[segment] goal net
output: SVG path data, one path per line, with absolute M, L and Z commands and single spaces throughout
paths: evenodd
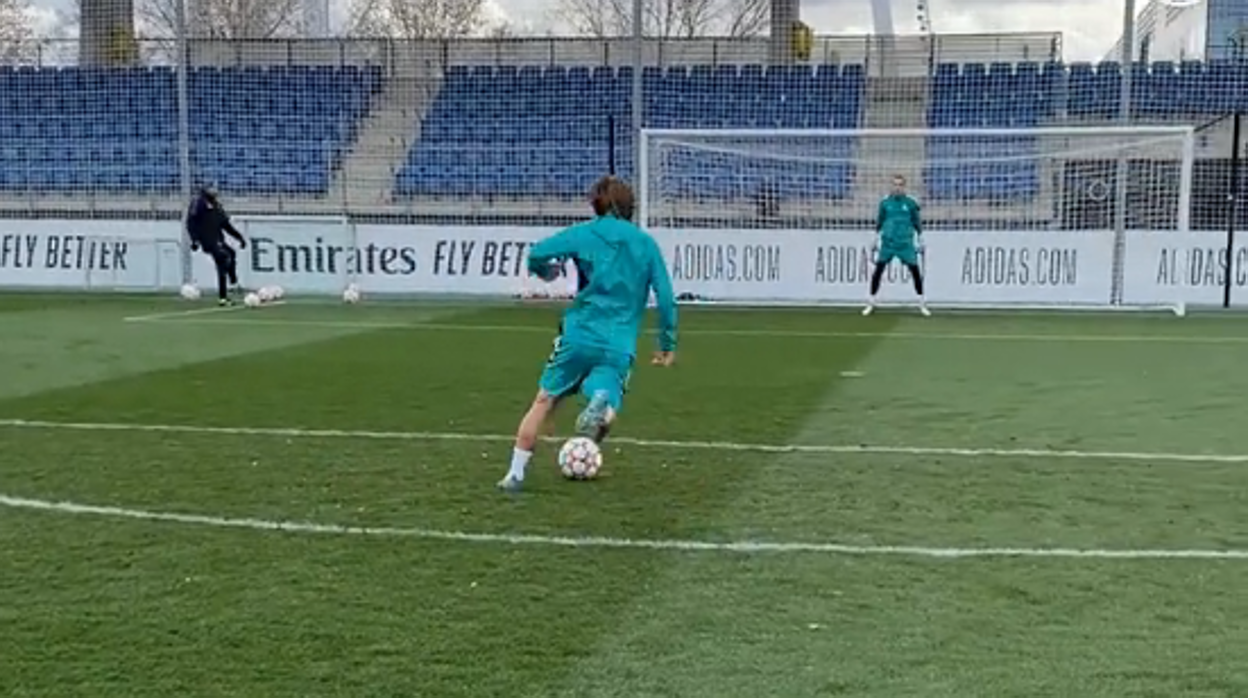
M 1135 295 L 1125 284 L 1147 281 L 1138 267 L 1152 262 L 1130 251 L 1151 234 L 1189 230 L 1195 137 L 1191 127 L 1100 127 L 1096 128 L 789 130 L 645 130 L 639 155 L 639 220 L 659 238 L 671 267 L 676 292 L 687 298 L 743 303 L 861 303 L 874 265 L 877 209 L 899 175 L 922 207 L 925 249 L 921 258 L 929 303 L 946 306 L 1127 307 L 1124 297 L 1147 299 L 1146 306 L 1170 306 L 1164 291 Z M 914 294 L 907 271 L 892 264 L 880 293 L 884 302 L 912 302 Z
M 525 273 L 521 275 L 518 292 L 512 295 L 523 300 L 532 301 L 568 300 L 575 297 L 579 289 L 577 268 L 571 261 L 565 261 L 558 275 L 548 281 Z
M 402 261 L 387 254 L 358 249 L 355 225 L 343 216 L 264 216 L 236 215 L 231 220 L 248 241 L 247 249 L 238 251 L 239 282 L 246 288 L 254 289 L 266 286 L 281 286 L 289 293 L 316 295 L 340 294 L 347 285 L 360 282 L 361 271 L 368 273 L 383 265 L 396 266 Z M 215 287 L 216 272 L 211 259 L 204 255 L 196 255 L 192 273 L 194 283 L 206 291 Z
M 12 289 L 55 288 L 78 291 L 152 292 L 177 288 L 181 280 L 181 247 L 176 240 L 138 234 L 120 235 L 86 235 L 35 220 L 24 226 L 26 233 L 8 234 L 0 230 L 0 290 Z

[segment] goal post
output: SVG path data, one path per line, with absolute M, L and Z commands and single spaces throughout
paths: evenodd
M 355 224 L 343 215 L 241 215 L 231 216 L 232 222 L 247 241 L 247 249 L 238 251 L 238 270 L 240 284 L 250 289 L 273 285 L 282 286 L 287 292 L 311 295 L 337 295 L 350 284 L 358 282 L 362 264 L 368 263 L 365 252 L 359 249 Z M 196 255 L 193 271 L 194 283 L 205 290 L 215 285 L 215 268 L 207 255 Z
M 579 290 L 577 267 L 570 261 L 564 261 L 558 275 L 549 280 L 542 279 L 527 273 L 521 273 L 517 291 L 513 293 L 513 297 L 528 301 L 563 301 L 573 299 Z
M 1193 169 L 1198 154 L 1194 129 L 1186 126 L 913 129 L 642 129 L 638 163 L 638 219 L 663 244 L 677 292 L 689 297 L 731 303 L 856 304 L 864 301 L 873 264 L 877 208 L 899 174 L 923 209 L 926 291 L 929 302 L 936 306 L 1115 309 L 1176 308 L 1183 296 L 1139 271 L 1144 266 L 1156 267 L 1155 242 L 1158 234 L 1191 232 Z M 902 268 L 890 268 L 881 295 L 883 302 L 913 302 L 911 282 Z
M 135 232 L 127 234 L 83 234 L 68 226 L 55 231 L 51 226 L 31 225 L 21 234 L 0 231 L 0 290 L 21 290 L 56 288 L 69 291 L 147 293 L 176 289 L 181 281 L 181 246 L 176 240 Z

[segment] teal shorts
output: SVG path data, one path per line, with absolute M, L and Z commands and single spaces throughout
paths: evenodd
M 890 244 L 884 241 L 879 247 L 876 260 L 877 264 L 889 264 L 892 260 L 897 259 L 907 266 L 918 266 L 918 252 L 915 244 Z
M 541 375 L 539 386 L 543 391 L 557 399 L 562 399 L 578 391 L 588 398 L 600 391 L 607 393 L 609 404 L 615 412 L 619 413 L 630 380 L 634 357 L 627 354 L 604 349 L 567 344 L 559 337 Z

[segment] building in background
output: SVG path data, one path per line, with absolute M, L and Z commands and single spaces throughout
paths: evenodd
M 1172 7 L 1164 0 L 1148 0 L 1137 16 L 1136 40 L 1132 55 L 1138 61 L 1223 60 L 1248 60 L 1248 0 L 1205 0 L 1186 7 Z M 1104 59 L 1113 61 L 1120 60 L 1123 40 L 1121 36 Z

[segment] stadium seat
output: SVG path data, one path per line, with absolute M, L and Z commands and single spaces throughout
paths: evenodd
M 616 127 L 617 171 L 626 178 L 634 177 L 629 130 L 632 70 L 628 68 L 590 67 L 499 68 L 458 66 L 447 70 L 441 91 L 429 109 L 403 167 L 396 173 L 395 188 L 397 195 L 481 195 L 582 197 L 588 184 L 606 170 L 610 123 Z M 688 128 L 856 128 L 860 123 L 865 73 L 860 66 L 792 66 L 680 65 L 644 68 L 642 79 L 647 95 L 644 116 L 651 127 Z M 767 182 L 786 196 L 848 197 L 853 180 L 852 144 L 840 138 L 822 160 L 800 157 L 763 166 L 757 158 L 724 158 L 708 151 L 670 172 L 676 188 L 704 198 L 719 199 L 751 195 Z M 482 159 L 481 151 L 502 145 L 515 157 L 503 164 Z
M 0 164 L 0 189 L 56 192 L 177 192 L 179 180 L 176 74 L 171 68 L 0 68 L 0 141 L 6 145 Z M 291 164 L 272 154 L 279 144 L 288 152 L 340 152 L 347 148 L 383 83 L 379 67 L 274 66 L 233 68 L 203 67 L 188 72 L 193 176 L 199 180 L 215 179 L 227 193 L 275 194 L 289 186 L 292 193 L 316 194 L 327 191 L 332 161 L 327 157 L 301 158 L 297 170 L 283 170 Z
M 609 138 L 614 135 L 617 172 L 633 179 L 631 93 L 631 67 L 549 65 L 449 66 L 393 181 L 397 195 L 582 197 L 587 184 L 606 170 Z M 176 192 L 179 185 L 177 75 L 171 68 L 39 68 L 0 66 L 0 190 L 11 192 Z M 203 66 L 188 72 L 192 173 L 197 180 L 216 179 L 228 193 L 323 195 L 384 86 L 384 73 L 376 66 Z M 1124 76 L 1131 78 L 1132 118 L 1150 121 L 1215 116 L 1248 107 L 1248 64 L 1241 61 L 1120 63 L 1001 62 L 936 63 L 929 72 L 926 124 L 939 129 L 1021 129 L 1060 123 L 1096 124 L 1117 119 Z M 761 129 L 855 129 L 864 124 L 866 68 L 860 65 L 677 64 L 643 69 L 645 123 L 650 127 Z M 853 195 L 857 143 L 840 137 L 820 146 L 794 145 L 791 158 L 753 158 L 748 147 L 729 153 L 691 149 L 673 157 L 666 172 L 673 190 L 712 201 L 752 196 L 765 187 L 783 197 L 845 198 Z M 1040 174 L 1032 163 L 1037 145 L 1023 135 L 1007 139 L 931 137 L 925 147 L 925 195 L 934 198 L 1019 202 L 1038 196 Z

